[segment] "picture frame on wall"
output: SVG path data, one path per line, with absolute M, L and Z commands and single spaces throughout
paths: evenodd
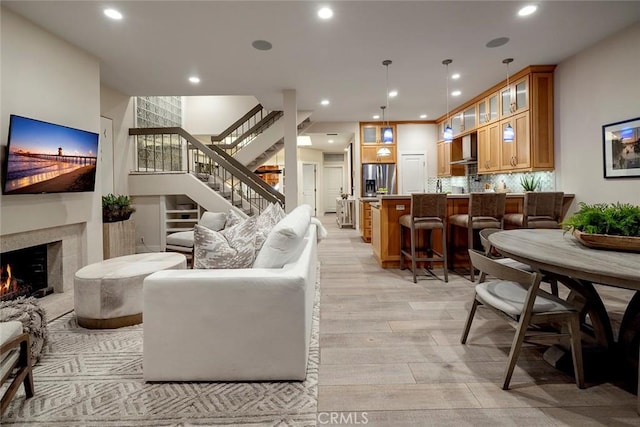
M 640 117 L 603 125 L 602 128 L 603 148 L 604 178 L 625 178 L 640 177 Z

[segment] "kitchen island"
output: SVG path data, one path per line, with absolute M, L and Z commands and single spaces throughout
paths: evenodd
M 410 213 L 411 195 L 382 195 L 377 197 L 375 201 L 367 200 L 371 213 L 371 240 L 374 257 L 382 268 L 399 268 L 400 262 L 400 236 L 401 228 L 399 224 L 400 216 Z M 452 260 L 456 266 L 468 267 L 466 233 L 457 232 L 453 240 L 451 235 L 448 236 L 449 253 L 453 255 L 453 260 L 449 259 L 450 266 Z M 448 194 L 447 199 L 447 217 L 456 214 L 464 214 L 468 213 L 469 194 Z M 507 193 L 506 200 L 505 213 L 521 213 L 523 208 L 524 193 Z M 575 197 L 571 194 L 565 194 L 561 220 L 566 215 Z M 438 251 L 442 250 L 440 230 L 433 230 L 433 247 Z M 416 245 L 423 246 L 422 236 L 416 241 Z M 405 231 L 407 242 L 410 237 L 407 230 Z

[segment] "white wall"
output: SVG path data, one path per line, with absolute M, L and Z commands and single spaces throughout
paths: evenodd
M 555 159 L 557 183 L 556 187 L 562 191 L 576 194 L 576 202 L 582 201 L 588 203 L 621 201 L 640 205 L 640 178 L 603 179 L 602 125 L 633 118 L 640 117 L 640 22 L 589 48 L 560 64 L 555 70 Z M 572 209 L 579 207 L 574 202 Z
M 1 88 L 0 115 L 2 152 L 5 152 L 9 115 L 16 114 L 97 133 L 100 129 L 100 86 L 99 63 L 97 59 L 43 30 L 4 8 L 1 11 L 1 42 L 0 46 L 1 62 Z M 102 260 L 102 230 L 100 184 L 100 171 L 97 171 L 96 192 L 29 195 L 16 195 L 0 196 L 1 210 L 0 233 L 4 235 L 71 224 L 86 224 L 83 239 L 86 249 L 82 259 L 91 262 Z
M 128 173 L 135 168 L 135 139 L 128 134 L 130 128 L 134 127 L 134 120 L 135 114 L 133 98 L 115 90 L 105 86 L 100 86 L 100 101 L 101 115 L 105 117 L 110 118 L 113 122 L 113 146 L 114 194 L 129 194 L 128 183 Z
M 255 97 L 251 96 L 185 96 L 183 99 L 183 126 L 186 131 L 194 135 L 218 135 L 259 103 Z
M 402 176 L 400 172 L 402 155 L 413 154 L 421 154 L 425 155 L 425 167 L 424 178 L 436 176 L 437 172 L 437 149 L 436 145 L 437 139 L 437 126 L 434 124 L 399 124 L 396 126 L 397 134 L 397 160 L 398 192 L 402 187 L 400 180 Z

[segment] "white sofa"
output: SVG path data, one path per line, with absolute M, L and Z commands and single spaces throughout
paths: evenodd
M 249 381 L 304 380 L 306 375 L 317 269 L 317 232 L 315 223 L 307 226 L 301 250 L 297 251 L 296 258 L 280 268 L 271 268 L 170 270 L 154 273 L 145 279 L 143 288 L 144 320 L 143 374 L 145 381 Z

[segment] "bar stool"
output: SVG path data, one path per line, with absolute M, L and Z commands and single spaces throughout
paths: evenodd
M 454 233 L 454 226 L 467 228 L 467 249 L 472 249 L 474 246 L 474 230 L 480 230 L 490 228 L 502 229 L 505 207 L 506 193 L 470 193 L 469 197 L 468 214 L 458 214 L 450 216 L 448 220 L 451 227 L 450 237 L 455 244 Z M 470 263 L 470 279 L 473 283 L 475 279 L 475 273 L 474 268 Z M 453 264 L 453 258 L 451 258 L 451 264 Z M 468 257 L 468 251 L 464 251 L 466 252 Z M 455 246 L 453 244 L 449 247 Z
M 564 192 L 524 192 L 523 213 L 513 213 L 505 214 L 504 219 L 504 224 L 505 228 L 559 228 L 562 212 Z
M 448 283 L 447 258 L 446 219 L 447 203 L 447 196 L 443 193 L 416 193 L 411 195 L 411 206 L 410 214 L 403 215 L 399 218 L 400 228 L 400 270 L 404 269 L 405 256 L 410 258 L 413 275 L 413 282 L 417 284 L 416 273 L 416 262 L 423 262 L 442 261 L 444 266 L 444 281 Z M 435 228 L 442 230 L 442 254 L 433 249 L 432 232 Z M 425 247 L 416 248 L 416 230 L 426 230 Z M 404 228 L 408 228 L 410 232 L 410 247 L 406 249 L 404 239 Z M 426 257 L 419 257 L 418 253 L 426 253 Z

